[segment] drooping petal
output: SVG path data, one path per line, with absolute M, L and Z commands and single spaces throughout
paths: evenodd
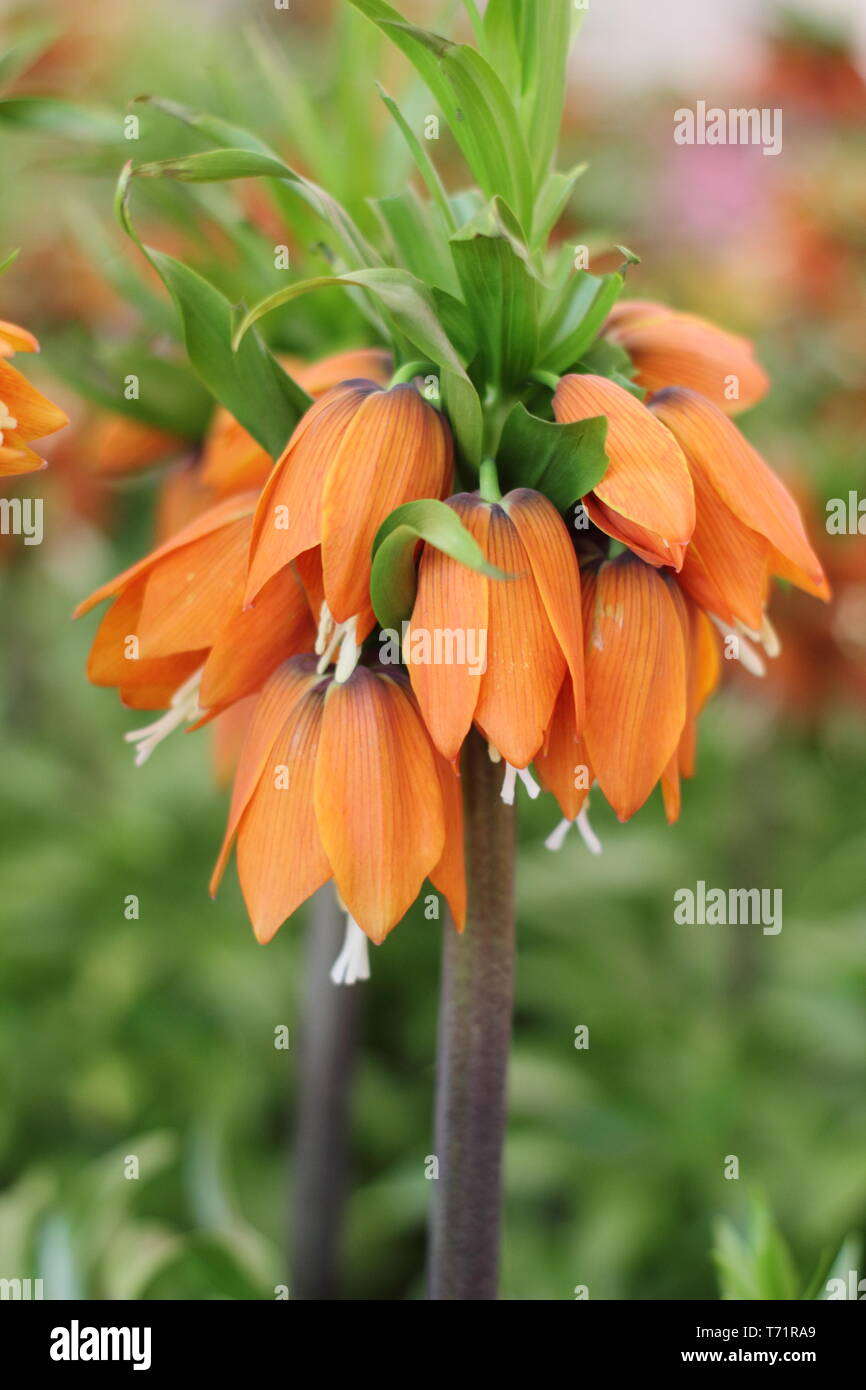
M 229 616 L 241 610 L 251 518 L 246 516 L 167 555 L 149 570 L 140 616 L 139 627 L 143 655 L 159 656 L 212 646 L 219 636 Z
M 488 625 L 487 668 L 482 678 L 475 716 L 476 725 L 509 763 L 519 769 L 527 766 L 543 742 L 566 670 L 566 661 L 550 621 L 532 571 L 530 560 L 516 527 L 502 506 L 494 504 L 490 508 L 487 554 L 489 562 L 509 577 L 488 580 Z
M 516 489 L 504 497 L 503 504 L 516 529 L 530 562 L 533 577 L 550 623 L 566 661 L 575 705 L 575 718 L 578 731 L 582 730 L 585 718 L 584 667 L 584 646 L 579 569 L 574 549 L 564 522 L 552 504 L 540 493 L 527 489 Z
M 224 407 L 218 407 L 207 433 L 202 452 L 200 475 L 202 482 L 213 490 L 215 496 L 220 498 L 249 489 L 259 490 L 267 482 L 273 465 L 270 457 L 262 447 Z
M 651 392 L 670 386 L 681 386 L 697 391 L 730 415 L 749 408 L 763 398 L 769 389 L 769 378 L 755 359 L 751 343 L 741 336 L 731 333 L 696 315 L 676 312 L 650 301 L 624 300 L 616 305 L 605 328 L 605 336 L 622 345 L 629 354 L 637 370 L 634 380 Z
M 142 709 L 161 708 L 168 703 L 172 695 L 204 661 L 206 652 L 199 650 L 152 659 L 142 655 L 139 641 L 137 636 L 146 580 L 144 576 L 131 584 L 111 606 L 103 618 L 93 642 L 87 664 L 87 677 L 96 686 L 118 687 L 126 704 Z
M 276 574 L 263 588 L 252 606 L 245 609 L 238 606 L 221 629 L 205 663 L 198 702 L 204 710 L 221 710 L 258 690 L 275 669 L 291 656 L 311 650 L 315 641 L 316 627 L 302 584 L 290 565 Z
M 743 524 L 727 506 L 709 482 L 701 465 L 695 460 L 691 465 L 697 508 L 696 526 L 679 578 L 683 586 L 701 606 L 731 625 L 737 619 L 753 629 L 760 629 L 768 589 L 770 545 L 763 537 Z
M 554 795 L 566 819 L 572 821 L 576 818 L 588 795 L 594 777 L 584 739 L 577 733 L 575 717 L 575 700 L 571 685 L 570 676 L 566 676 L 559 694 L 544 745 L 536 754 L 534 760 L 535 769 L 544 788 Z
M 721 673 L 721 662 L 718 633 L 706 614 L 688 597 L 686 603 L 689 621 L 687 717 L 678 752 L 679 769 L 682 776 L 689 778 L 694 774 L 696 749 L 697 719 L 708 698 L 718 685 Z
M 0 476 L 15 476 L 43 470 L 47 465 L 45 459 L 29 447 L 20 435 L 6 429 L 3 433 L 3 442 L 0 446 Z
M 643 805 L 677 748 L 686 720 L 686 655 L 680 618 L 662 574 L 626 553 L 601 565 L 593 581 L 584 577 L 591 607 L 587 621 L 587 715 L 585 737 L 591 762 L 600 786 L 621 820 L 626 820 Z
M 0 401 L 10 416 L 14 417 L 16 424 L 10 427 L 25 441 L 40 439 L 55 432 L 68 423 L 68 415 L 40 392 L 19 372 L 6 361 L 0 358 Z
M 321 688 L 312 687 L 295 702 L 271 748 L 267 763 L 240 820 L 237 833 L 237 873 L 257 941 L 267 943 L 286 919 L 331 877 L 331 870 L 320 839 L 314 806 L 315 768 L 321 733 L 324 696 Z
M 412 633 L 426 634 L 431 648 L 436 633 L 462 634 L 468 658 L 470 633 L 477 648 L 484 642 L 485 662 L 455 661 L 437 663 L 410 660 L 408 666 L 411 683 L 434 744 L 447 760 L 455 760 L 472 723 L 478 701 L 484 665 L 489 661 L 488 579 L 431 546 L 425 546 L 420 559 L 417 594 L 411 619 L 406 650 L 409 657 L 416 646 Z M 490 508 L 468 493 L 450 499 L 448 503 L 487 554 Z
M 825 597 L 829 594 L 821 565 L 809 543 L 796 503 L 781 481 L 723 412 L 694 392 L 678 387 L 658 393 L 650 402 L 650 410 L 676 437 L 688 458 L 701 467 L 707 480 L 731 511 L 748 527 L 762 535 L 788 561 L 793 573 L 799 571 L 813 591 Z
M 364 401 L 379 389 L 371 382 L 348 382 L 323 395 L 301 418 L 283 455 L 276 463 L 260 496 L 252 528 L 246 602 L 251 601 L 271 576 L 301 553 L 320 544 L 322 528 L 322 498 L 325 479 L 348 425 Z
M 96 590 L 75 609 L 73 617 L 77 618 L 85 614 L 105 599 L 118 593 L 137 577 L 148 572 L 159 562 L 184 547 L 252 515 L 257 501 L 255 494 L 243 494 L 223 501 L 199 516 L 141 560 Z
M 466 922 L 467 898 L 464 846 L 464 821 L 462 787 L 458 769 L 434 750 L 434 761 L 439 780 L 442 799 L 445 835 L 442 855 L 429 874 L 431 882 L 446 897 L 457 931 L 463 931 Z
M 562 378 L 554 397 L 554 411 L 558 421 L 575 421 L 605 415 L 608 421 L 606 445 L 609 467 L 593 493 L 606 509 L 639 530 L 641 547 L 656 557 L 659 563 L 681 567 L 685 546 L 691 537 L 695 522 L 694 494 L 687 464 L 676 441 L 632 394 L 608 379 L 591 375 L 570 375 Z
M 315 658 L 297 657 L 291 659 L 273 673 L 258 697 L 239 761 L 234 783 L 226 831 L 210 883 L 211 896 L 215 894 L 224 871 L 241 817 L 266 769 L 275 743 L 298 701 L 323 681 L 316 675 Z
M 12 356 L 16 352 L 39 352 L 39 344 L 34 335 L 22 327 L 8 321 L 0 320 L 0 357 Z
M 423 881 L 441 860 L 445 839 L 442 797 L 432 749 L 412 701 L 396 683 L 359 666 L 344 684 L 332 683 L 327 690 L 316 770 L 314 798 L 319 831 L 342 901 L 368 936 L 378 944 L 411 906 Z
M 325 591 L 330 610 L 338 622 L 346 621 L 369 604 L 369 584 L 373 541 L 382 522 L 398 506 L 407 501 L 429 497 L 439 498 L 450 482 L 453 460 L 450 432 L 444 419 L 409 385 L 399 385 L 390 390 L 371 393 L 355 413 L 328 468 L 322 500 L 322 551 Z

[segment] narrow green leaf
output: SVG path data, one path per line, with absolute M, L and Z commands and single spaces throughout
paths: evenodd
M 14 248 L 0 263 L 0 274 L 5 273 L 14 263 L 17 259 L 20 253 L 20 248 Z
M 574 0 L 544 0 L 543 4 L 533 3 L 523 7 L 524 26 L 523 51 L 525 55 L 523 111 L 528 147 L 531 154 L 535 187 L 541 187 L 549 171 L 558 140 L 564 103 Z
M 450 239 L 451 250 L 470 315 L 480 328 L 485 374 L 486 378 L 507 389 L 520 383 L 535 363 L 538 344 L 538 321 L 541 286 L 528 264 L 526 249 L 508 230 L 499 204 L 495 202 Z
M 542 366 L 547 370 L 561 372 L 574 365 L 594 342 L 623 287 L 623 277 L 615 272 L 598 278 L 585 271 L 578 271 L 572 281 L 561 310 L 557 316 L 555 331 L 551 332 L 543 346 L 544 356 Z
M 396 252 L 396 259 L 409 271 L 431 288 L 437 286 L 451 294 L 457 294 L 460 287 L 446 240 L 438 224 L 434 222 L 429 206 L 423 204 L 410 187 L 402 193 L 375 200 L 374 206 L 381 222 Z
M 58 136 L 79 142 L 120 142 L 123 135 L 123 117 L 107 109 L 90 107 L 51 97 L 14 97 L 0 100 L 0 124 L 29 132 Z
M 0 56 L 0 85 L 11 83 L 17 76 L 28 68 L 44 49 L 48 47 L 57 36 L 57 26 L 51 22 L 39 22 L 17 34 L 14 41 Z
M 381 98 L 401 131 L 414 160 L 416 167 L 424 180 L 431 197 L 439 208 L 446 226 L 451 230 L 456 230 L 456 223 L 448 197 L 434 164 L 406 120 L 394 99 L 382 88 L 381 84 L 377 84 Z
M 233 349 L 235 314 L 231 304 L 208 280 L 174 258 L 145 245 L 138 238 L 130 220 L 127 203 L 130 172 L 128 165 L 118 185 L 117 209 L 121 224 L 152 264 L 169 291 L 180 315 L 187 352 L 194 370 L 216 398 L 232 413 L 274 459 L 281 453 L 300 416 L 311 403 L 309 396 L 291 379 L 269 351 L 258 334 L 249 335 L 236 353 Z
M 577 181 L 589 167 L 586 162 L 576 165 L 569 173 L 551 172 L 544 181 L 536 199 L 532 236 L 532 246 L 540 248 L 545 245 L 550 234 L 567 207 Z
M 371 580 L 371 599 L 374 611 L 381 627 L 400 631 L 402 622 L 410 617 L 415 598 L 417 583 L 415 555 L 418 542 L 429 544 L 472 569 L 494 578 L 507 579 L 506 575 L 488 563 L 477 542 L 452 509 L 440 500 L 424 499 L 404 504 L 393 511 L 380 528 L 374 541 Z
M 454 44 L 440 36 L 405 23 L 399 12 L 383 0 L 351 0 L 352 4 L 387 33 L 412 62 L 441 107 L 450 128 L 472 172 L 488 199 L 501 194 L 515 210 L 523 226 L 531 225 L 533 187 L 532 170 L 524 137 L 514 106 L 499 76 L 481 54 L 467 45 Z
M 505 488 L 530 487 L 542 492 L 562 513 L 592 490 L 605 474 L 609 463 L 605 450 L 607 420 L 604 416 L 594 417 L 574 423 L 562 424 L 543 420 L 529 413 L 521 402 L 511 412 L 505 425 L 497 456 L 501 481 Z

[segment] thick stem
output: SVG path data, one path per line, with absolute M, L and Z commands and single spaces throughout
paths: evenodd
M 336 1296 L 340 1229 L 345 1197 L 350 1091 L 357 1042 L 360 987 L 335 986 L 328 977 L 342 944 L 346 918 L 339 908 L 331 884 L 320 890 L 313 901 L 309 928 L 306 1001 L 302 1030 L 300 1062 L 300 1091 L 294 1150 L 294 1194 L 291 1238 L 292 1260 L 291 1298 L 298 1300 L 330 1300 Z
M 445 923 L 434 1152 L 438 1159 L 438 1179 L 434 1184 L 429 1267 L 429 1297 L 434 1300 L 496 1300 L 501 1209 L 501 1169 L 506 1117 L 506 1077 L 511 1035 L 515 939 L 514 910 L 515 812 L 499 800 L 504 766 L 491 763 L 484 740 L 473 730 L 466 744 L 463 767 L 469 909 L 465 933 L 460 937 Z

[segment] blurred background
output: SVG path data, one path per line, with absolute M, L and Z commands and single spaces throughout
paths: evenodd
M 826 500 L 865 491 L 866 13 L 856 1 L 788 6 L 749 0 L 723 5 L 607 0 L 590 6 L 576 50 L 560 167 L 589 160 L 561 234 L 590 248 L 592 269 L 618 264 L 617 242 L 639 254 L 628 290 L 706 315 L 754 338 L 774 389 L 740 424 L 799 495 L 835 590 L 830 607 L 781 591 L 771 609 L 784 649 L 763 682 L 733 674 L 702 719 L 699 766 L 677 827 L 666 828 L 659 797 L 625 827 L 594 797 L 592 819 L 605 853 L 592 859 L 574 835 L 557 855 L 543 847 L 559 813 L 550 799 L 521 807 L 518 980 L 506 1178 L 503 1298 L 563 1300 L 586 1284 L 592 1299 L 712 1299 L 736 1288 L 736 1270 L 762 1296 L 761 1251 L 771 1247 L 786 1297 L 802 1291 L 825 1255 L 856 1261 L 866 1221 L 864 1058 L 866 978 L 866 536 L 827 534 Z M 307 949 L 303 912 L 266 949 L 255 945 L 232 872 L 214 904 L 205 887 L 222 833 L 228 790 L 208 732 L 175 736 L 139 771 L 121 735 L 146 721 L 85 681 L 84 666 L 97 617 L 70 623 L 77 600 L 141 554 L 183 508 L 211 406 L 182 365 L 169 301 L 112 219 L 113 190 L 121 163 L 192 150 L 196 136 L 130 99 L 156 93 L 258 130 L 291 161 L 333 188 L 361 221 L 373 217 L 365 198 L 404 187 L 408 166 L 372 83 L 377 75 L 418 120 L 431 105 L 404 65 L 341 0 L 293 0 L 288 13 L 244 0 L 137 5 L 130 0 L 11 4 L 0 4 L 0 256 L 22 249 L 0 282 L 0 316 L 25 324 L 43 340 L 41 358 L 23 369 L 69 410 L 71 426 L 45 443 L 49 471 L 5 484 L 4 494 L 45 498 L 43 544 L 0 535 L 0 1277 L 43 1276 L 46 1298 L 271 1298 L 292 1254 L 291 1206 Z M 416 910 L 373 957 L 371 984 L 361 987 L 340 1298 L 421 1298 L 441 930 Z M 147 240 L 197 265 L 235 297 L 256 300 L 275 287 L 273 244 L 286 242 L 303 268 L 315 233 L 250 182 L 203 190 L 155 184 L 135 198 Z M 703 879 L 709 886 L 783 888 L 784 930 L 675 926 L 672 894 Z M 696 104 L 782 108 L 783 151 L 674 144 L 674 111 Z M 362 340 L 366 328 L 351 309 L 326 296 L 300 302 L 276 327 L 280 348 L 308 358 Z M 129 362 L 163 360 L 167 388 L 147 419 L 126 409 L 116 383 Z M 458 5 L 405 0 L 415 20 L 443 29 Z M 142 113 L 135 144 L 123 132 L 129 111 Z M 739 1180 L 725 1179 L 727 1156 L 739 1158 Z M 578 1026 L 589 1027 L 589 1049 L 575 1049 Z

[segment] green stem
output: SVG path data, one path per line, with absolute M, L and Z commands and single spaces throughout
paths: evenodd
M 495 503 L 501 501 L 502 495 L 500 488 L 496 463 L 492 458 L 486 458 L 481 462 L 479 477 L 479 488 L 481 497 L 485 502 Z
M 439 1165 L 430 1220 L 429 1298 L 439 1301 L 496 1300 L 497 1294 L 502 1157 L 506 1118 L 506 1075 L 511 1036 L 515 942 L 514 901 L 515 811 L 500 800 L 503 766 L 491 763 L 485 741 L 473 729 L 465 747 L 463 765 L 469 910 L 465 932 L 460 936 L 446 923 L 439 1030 L 435 1150 Z
M 415 360 L 403 365 L 395 371 L 389 383 L 389 387 L 410 382 L 417 376 L 438 375 L 438 369 L 432 364 L 424 360 Z
M 556 374 L 539 369 L 534 371 L 530 375 L 530 379 L 549 388 L 553 393 L 557 390 L 559 385 L 560 379 Z

